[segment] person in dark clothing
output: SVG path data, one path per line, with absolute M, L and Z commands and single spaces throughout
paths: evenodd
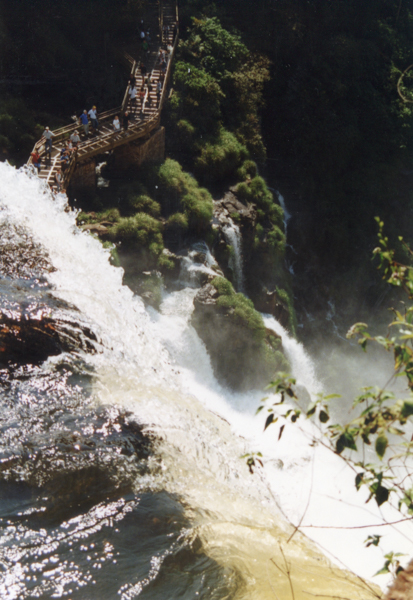
M 122 118 L 123 128 L 125 132 L 127 131 L 129 126 L 130 116 L 128 112 L 126 110 Z
M 140 64 L 140 70 L 142 78 L 144 78 L 145 77 L 147 73 L 147 69 L 144 63 L 142 61 Z
M 85 135 L 88 136 L 89 134 L 89 121 L 86 109 L 85 109 L 81 115 L 80 114 L 79 120 L 83 127 Z

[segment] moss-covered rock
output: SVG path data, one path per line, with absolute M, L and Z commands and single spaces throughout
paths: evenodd
M 267 330 L 260 314 L 255 310 L 252 302 L 242 294 L 235 292 L 230 282 L 222 277 L 216 277 L 211 283 L 204 286 L 198 293 L 194 300 L 194 311 L 191 322 L 206 345 L 217 378 L 225 385 L 237 390 L 245 390 L 265 387 L 278 371 L 285 371 L 289 369 L 288 362 L 283 354 L 281 340 L 274 332 Z

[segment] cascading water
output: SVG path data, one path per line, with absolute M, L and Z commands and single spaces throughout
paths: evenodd
M 232 254 L 230 260 L 230 265 L 234 273 L 235 287 L 238 292 L 244 292 L 244 286 L 243 264 L 242 251 L 242 239 L 239 227 L 233 223 L 230 225 L 225 225 L 223 228 L 224 235 L 228 243 L 232 248 Z
M 0 519 L 1 596 L 6 599 L 67 597 L 74 599 L 191 598 L 288 598 L 292 581 L 296 600 L 317 594 L 363 598 L 373 597 L 358 580 L 329 566 L 314 546 L 298 532 L 288 544 L 293 529 L 282 516 L 276 502 L 292 521 L 298 522 L 305 511 L 306 524 L 328 515 L 330 524 L 343 524 L 349 517 L 347 502 L 361 506 L 358 496 L 342 492 L 353 488 L 338 458 L 307 446 L 310 429 L 288 428 L 278 444 L 275 428 L 262 433 L 264 415 L 253 416 L 263 393 L 231 393 L 216 382 L 205 347 L 189 323 L 196 289 L 189 287 L 165 296 L 160 312 L 144 310 L 143 302 L 122 285 L 122 271 L 110 266 L 107 253 L 96 239 L 76 229 L 74 213 L 66 213 L 64 196 L 54 199 L 37 178 L 0 163 L 0 232 L 18 227 L 26 233 L 16 243 L 16 249 L 25 242 L 42 249 L 41 264 L 44 279 L 27 277 L 31 290 L 48 284 L 47 295 L 63 303 L 72 319 L 78 317 L 96 334 L 96 352 L 62 353 L 37 366 L 0 370 L 3 439 L 0 444 Z M 321 530 L 319 542 L 360 574 L 371 577 L 374 567 L 370 554 L 360 553 L 360 539 L 339 537 L 337 531 Z M 266 325 L 281 335 L 296 379 L 311 394 L 320 391 L 309 357 L 272 317 L 265 318 Z M 251 450 L 264 452 L 264 468 L 251 476 L 241 455 Z M 286 575 L 283 555 L 291 565 L 291 579 Z M 359 523 L 367 517 L 358 507 Z M 306 507 L 311 489 L 312 502 Z

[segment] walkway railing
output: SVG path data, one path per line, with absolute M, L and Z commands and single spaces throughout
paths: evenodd
M 78 161 L 84 162 L 97 154 L 101 154 L 119 146 L 147 136 L 160 125 L 161 111 L 167 97 L 167 89 L 179 35 L 178 20 L 178 1 L 161 0 L 159 10 L 160 42 L 157 52 L 157 57 L 162 46 L 171 49 L 168 60 L 160 97 L 157 96 L 156 87 L 161 75 L 161 69 L 157 62 L 150 73 L 152 85 L 152 89 L 146 88 L 145 97 L 142 101 L 139 118 L 130 123 L 128 129 L 121 131 L 113 131 L 112 122 L 115 115 L 123 115 L 129 108 L 130 103 L 128 82 L 121 106 L 112 109 L 99 114 L 99 126 L 102 132 L 79 143 L 78 147 L 72 152 L 68 163 L 63 174 L 63 188 L 66 189 Z M 60 164 L 60 152 L 66 142 L 74 131 L 80 129 L 79 123 L 73 123 L 53 131 L 53 146 L 58 152 L 41 171 L 41 177 L 53 188 L 57 187 L 55 181 L 55 175 Z M 131 66 L 130 77 L 137 77 L 144 85 L 144 78 L 138 74 L 137 59 L 124 52 L 124 56 Z M 45 158 L 44 137 L 35 144 L 33 150 L 39 153 L 43 162 Z M 163 24 L 169 25 L 169 29 L 166 40 L 163 39 Z M 33 160 L 31 155 L 27 164 L 33 166 Z

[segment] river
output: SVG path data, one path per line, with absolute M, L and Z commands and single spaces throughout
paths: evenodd
M 276 598 L 308 598 L 308 594 L 341 595 L 356 598 L 374 597 L 374 587 L 338 568 L 338 564 L 370 580 L 380 564 L 382 550 L 362 547 L 369 530 L 307 528 L 309 538 L 294 530 L 293 524 L 338 526 L 377 523 L 381 514 L 353 489 L 353 475 L 338 458 L 319 446 L 310 446 L 311 424 L 287 428 L 279 442 L 276 426 L 263 433 L 264 411 L 254 416 L 264 392 L 234 393 L 218 385 L 205 347 L 190 324 L 196 277 L 178 291 L 165 294 L 159 312 L 149 308 L 122 283 L 122 270 L 109 265 L 109 252 L 92 236 L 76 228 L 74 211 L 65 212 L 66 198 L 61 194 L 54 199 L 33 173 L 0 163 L 0 230 L 2 243 L 1 286 L 3 311 L 48 314 L 65 321 L 85 343 L 74 350 L 59 353 L 38 364 L 0 368 L 1 393 L 0 490 L 0 594 L 3 599 L 68 598 L 72 600 L 152 598 L 257 599 Z M 271 316 L 264 316 L 266 325 L 281 335 L 296 381 L 312 395 L 322 390 L 314 365 L 301 344 L 291 338 Z M 384 548 L 409 548 L 403 532 L 386 532 Z M 250 474 L 243 454 L 261 451 L 264 466 Z

